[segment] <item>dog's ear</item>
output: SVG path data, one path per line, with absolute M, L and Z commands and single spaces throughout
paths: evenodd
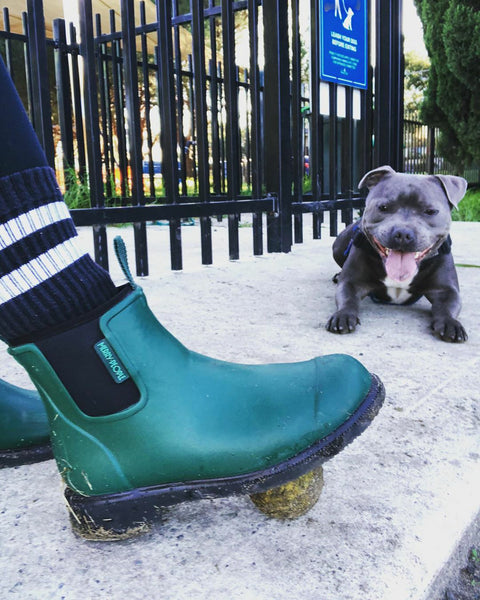
M 359 190 L 366 187 L 370 190 L 378 184 L 385 176 L 390 175 L 395 173 L 394 169 L 387 165 L 376 168 L 368 172 L 361 180 L 358 185 Z
M 459 203 L 464 196 L 468 185 L 467 181 L 463 178 L 458 176 L 444 175 L 433 175 L 441 184 L 452 207 L 457 208 Z

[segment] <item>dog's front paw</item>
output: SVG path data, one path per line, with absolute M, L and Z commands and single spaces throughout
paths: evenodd
M 330 332 L 339 334 L 352 333 L 360 322 L 360 321 L 356 313 L 345 311 L 340 310 L 333 314 L 330 318 L 327 323 L 326 328 Z
M 457 320 L 450 317 L 444 317 L 440 318 L 437 318 L 432 321 L 431 327 L 435 335 L 436 335 L 445 342 L 460 343 L 464 342 L 469 338 L 462 324 Z

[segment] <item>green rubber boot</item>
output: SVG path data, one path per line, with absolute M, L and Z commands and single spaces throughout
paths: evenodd
M 52 458 L 52 451 L 50 443 L 50 429 L 44 406 L 37 392 L 23 389 L 0 380 L 0 468 L 9 467 L 38 462 Z
M 370 424 L 384 399 L 383 384 L 356 360 L 347 355 L 333 355 L 293 364 L 245 365 L 219 361 L 188 350 L 161 325 L 150 310 L 141 289 L 136 286 L 102 314 L 40 343 L 10 348 L 10 353 L 25 367 L 44 400 L 51 426 L 53 451 L 61 474 L 67 486 L 65 494 L 75 530 L 89 539 L 121 539 L 146 531 L 164 507 L 188 500 L 243 494 L 258 494 L 301 477 L 341 450 Z M 138 393 L 134 402 L 115 412 L 102 414 L 94 404 L 82 410 L 67 389 L 76 386 L 69 380 L 73 372 L 80 381 L 90 380 L 92 386 L 103 384 L 95 373 L 99 367 L 121 396 L 123 387 L 132 384 Z M 77 360 L 68 358 L 85 339 L 92 348 L 89 356 Z M 70 360 L 70 369 L 60 377 L 53 367 L 64 372 Z

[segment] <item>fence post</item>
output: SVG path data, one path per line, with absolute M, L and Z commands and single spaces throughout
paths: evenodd
M 261 116 L 261 96 L 260 75 L 258 65 L 259 42 L 258 39 L 258 5 L 256 0 L 248 0 L 249 38 L 250 36 L 250 86 L 252 111 L 251 124 L 251 136 L 252 142 L 251 146 L 252 186 L 252 193 L 254 198 L 260 198 L 261 194 L 262 168 L 261 145 L 261 133 L 262 129 Z M 263 254 L 263 217 L 262 213 L 253 213 L 253 249 L 254 255 L 259 255 Z
M 49 81 L 47 59 L 47 49 L 43 8 L 43 0 L 27 0 L 28 18 L 28 45 L 31 68 L 32 102 L 33 113 L 32 118 L 36 134 L 43 148 L 50 166 L 54 169 L 54 145 L 52 128 Z
M 234 200 L 240 191 L 239 155 L 240 147 L 238 124 L 239 113 L 238 108 L 238 94 L 236 78 L 235 51 L 235 20 L 233 8 L 233 4 L 229 2 L 222 2 L 222 9 L 223 58 L 224 66 L 225 88 L 225 97 L 227 114 L 226 135 L 227 192 L 230 199 Z M 239 218 L 237 214 L 228 215 L 229 245 L 229 255 L 231 260 L 239 258 L 239 250 L 238 227 Z
M 74 168 L 74 149 L 73 132 L 72 105 L 73 107 L 69 72 L 68 57 L 65 50 L 66 46 L 66 34 L 65 21 L 62 19 L 55 19 L 53 23 L 54 37 L 58 45 L 55 55 L 55 64 L 57 96 L 59 120 L 60 126 L 62 145 L 64 169 Z
M 142 142 L 140 119 L 140 110 L 136 46 L 134 4 L 133 0 L 121 0 L 123 50 L 126 108 L 128 131 L 130 164 L 132 175 L 132 194 L 133 202 L 140 205 L 145 205 L 145 199 L 143 187 Z M 137 275 L 142 276 L 148 275 L 148 265 L 146 231 L 145 221 L 140 223 L 134 223 L 136 266 Z
M 435 128 L 430 126 L 428 129 L 428 174 L 434 174 L 435 170 Z
M 324 138 L 324 121 L 323 117 L 320 113 L 320 81 L 319 77 L 320 71 L 320 45 L 319 24 L 320 18 L 319 14 L 320 8 L 318 0 L 310 0 L 310 30 L 311 60 L 310 105 L 310 127 L 309 170 L 312 184 L 312 202 L 320 201 L 323 190 L 324 182 L 324 154 L 322 145 Z M 320 211 L 312 214 L 313 232 L 313 239 L 320 239 L 322 234 L 321 226 L 324 220 L 324 213 Z
M 388 164 L 396 170 L 401 171 L 403 167 L 403 59 L 402 16 L 403 0 L 376 0 L 376 42 L 375 107 L 374 128 L 375 134 L 374 167 Z
M 265 0 L 263 4 L 264 35 L 265 45 L 264 108 L 264 164 L 266 189 L 267 193 L 276 194 L 278 199 L 278 216 L 267 215 L 267 248 L 269 252 L 290 252 L 292 244 L 292 194 L 291 190 L 292 180 L 290 125 L 291 120 L 290 107 L 288 3 L 282 0 Z
M 157 24 L 158 46 L 156 50 L 156 60 L 158 67 L 158 85 L 161 121 L 162 171 L 168 202 L 174 204 L 178 203 L 178 166 L 177 147 L 178 131 L 176 125 L 175 85 L 173 69 L 174 65 L 173 58 L 173 50 L 171 30 L 171 2 L 163 3 L 157 2 Z M 182 270 L 181 219 L 171 219 L 169 223 L 170 231 L 170 244 L 171 266 L 172 270 Z
M 102 159 L 100 145 L 100 137 L 97 80 L 95 65 L 95 55 L 91 0 L 79 0 L 81 40 L 81 53 L 84 63 L 83 90 L 88 164 L 88 174 L 90 189 L 90 195 L 92 207 L 103 207 L 105 203 L 102 173 Z M 95 261 L 108 271 L 108 251 L 106 229 L 105 225 L 94 225 L 93 228 Z
M 193 67 L 194 77 L 194 101 L 196 132 L 196 145 L 198 153 L 198 180 L 200 201 L 208 203 L 210 195 L 208 149 L 207 114 L 206 92 L 204 10 L 202 2 L 192 2 Z M 202 264 L 213 264 L 211 229 L 211 217 L 200 217 L 201 230 Z
M 12 50 L 11 40 L 7 37 L 4 42 L 5 44 L 5 64 L 10 75 L 13 81 L 14 79 Z M 3 9 L 3 15 L 4 27 L 5 31 L 10 32 L 10 23 L 9 10 L 6 6 Z

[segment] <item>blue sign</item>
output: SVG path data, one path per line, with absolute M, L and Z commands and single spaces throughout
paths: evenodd
M 344 85 L 363 89 L 367 89 L 367 73 L 368 61 L 367 50 L 368 46 L 367 17 L 367 0 L 320 0 L 320 75 L 321 79 L 338 83 Z

